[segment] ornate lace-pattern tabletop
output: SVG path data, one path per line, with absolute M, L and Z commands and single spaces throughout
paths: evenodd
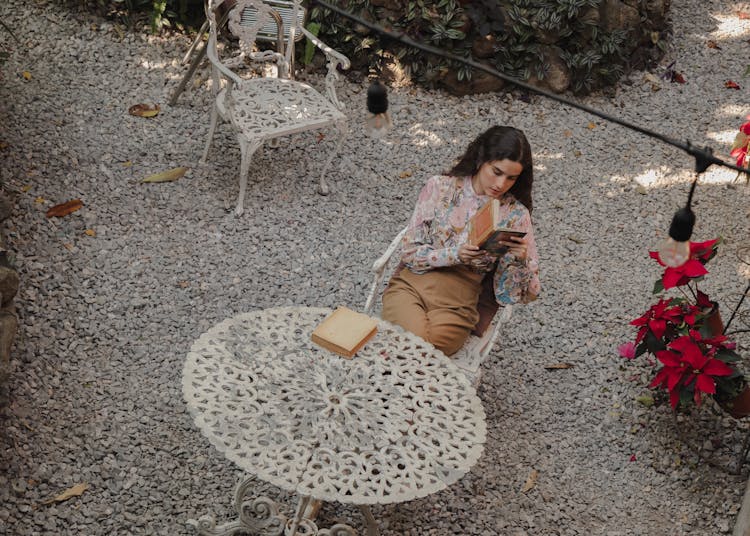
M 183 393 L 195 422 L 211 443 L 239 466 L 262 479 L 288 491 L 328 501 L 359 504 L 391 503 L 415 499 L 441 490 L 463 476 L 479 459 L 486 436 L 485 413 L 474 389 L 449 359 L 427 342 L 381 319 L 376 336 L 350 361 L 312 343 L 311 332 L 332 310 L 319 308 L 292 307 L 271 309 L 242 314 L 221 322 L 200 337 L 191 348 L 183 371 Z

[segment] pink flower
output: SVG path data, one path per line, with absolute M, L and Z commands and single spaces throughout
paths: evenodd
M 618 346 L 618 352 L 620 356 L 626 359 L 635 359 L 635 346 L 633 342 L 628 342 Z

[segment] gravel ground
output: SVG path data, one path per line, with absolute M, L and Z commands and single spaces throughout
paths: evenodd
M 189 40 L 120 33 L 110 24 L 67 11 L 48 0 L 13 0 L 0 4 L 0 16 L 23 41 L 19 46 L 0 30 L 0 45 L 11 48 L 11 58 L 0 66 L 0 180 L 16 196 L 16 210 L 4 229 L 23 282 L 17 301 L 21 321 L 0 429 L 0 534 L 190 535 L 185 520 L 213 511 L 221 521 L 231 517 L 231 494 L 243 473 L 214 450 L 189 418 L 181 393 L 180 372 L 190 344 L 209 327 L 236 313 L 281 305 L 364 306 L 371 263 L 408 218 L 418 190 L 429 175 L 447 167 L 473 136 L 494 123 L 524 128 L 535 150 L 536 178 L 534 219 L 542 261 L 543 297 L 533 305 L 517 308 L 487 366 L 479 393 L 487 410 L 489 435 L 484 456 L 470 474 L 449 489 L 428 499 L 374 508 L 384 535 L 715 535 L 732 530 L 747 475 L 730 473 L 748 426 L 725 416 L 712 404 L 676 418 L 665 403 L 643 408 L 634 398 L 647 393 L 645 370 L 624 364 L 614 348 L 633 335 L 626 323 L 646 308 L 658 269 L 645 253 L 664 235 L 673 211 L 683 202 L 692 176 L 690 159 L 674 148 L 544 99 L 512 93 L 459 98 L 411 87 L 391 91 L 396 129 L 385 141 L 372 141 L 362 131 L 365 83 L 342 82 L 340 95 L 349 109 L 351 132 L 330 176 L 333 193 L 323 198 L 314 192 L 328 143 L 310 133 L 282 141 L 282 148 L 258 151 L 251 174 L 244 216 L 234 217 L 240 151 L 228 127 L 220 127 L 208 164 L 198 164 L 208 126 L 209 91 L 206 85 L 189 89 L 174 108 L 164 104 L 184 70 L 177 64 Z M 735 132 L 747 112 L 750 21 L 738 18 L 739 5 L 727 0 L 686 0 L 672 4 L 674 34 L 657 76 L 674 60 L 688 83 L 659 82 L 658 92 L 643 73 L 634 73 L 610 94 L 587 97 L 585 103 L 669 135 L 712 146 L 726 156 Z M 748 242 L 750 189 L 725 170 L 711 169 L 696 191 L 697 239 L 726 238 L 704 287 L 729 310 L 746 284 L 749 268 L 737 260 L 737 246 Z M 346 519 L 361 527 L 356 509 L 326 504 L 321 514 L 322 526 Z M 139 179 L 178 165 L 191 168 L 178 182 L 146 185 Z M 46 219 L 46 208 L 76 197 L 86 206 L 67 218 Z M 140 102 L 160 102 L 163 113 L 151 120 L 128 116 L 127 107 Z M 80 481 L 91 486 L 81 497 L 50 506 L 42 503 Z M 289 504 L 292 497 L 258 481 L 257 491 Z M 539 472 L 535 488 L 520 492 L 532 469 Z M 544 364 L 571 362 L 573 369 L 547 371 Z M 724 88 L 727 79 L 738 81 L 742 90 Z

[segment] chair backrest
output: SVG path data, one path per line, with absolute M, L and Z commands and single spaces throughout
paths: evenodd
M 256 41 L 265 41 L 276 42 L 281 41 L 286 44 L 277 47 L 277 51 L 284 54 L 286 61 L 291 63 L 294 52 L 294 42 L 304 37 L 299 28 L 305 24 L 306 18 L 306 10 L 299 0 L 209 0 L 209 8 L 214 14 L 220 26 L 225 19 L 230 32 L 239 39 L 241 49 L 246 53 L 250 53 Z
M 265 0 L 265 3 L 272 7 L 281 17 L 283 24 L 283 38 L 288 41 L 290 29 L 295 28 L 295 34 L 294 40 L 299 42 L 303 37 L 302 33 L 296 30 L 296 26 L 301 26 L 305 25 L 307 12 L 299 3 L 292 0 Z M 257 39 L 261 41 L 276 41 L 277 35 L 277 29 L 274 21 L 269 21 L 258 30 Z M 245 9 L 242 13 L 241 24 L 249 26 L 255 23 L 257 10 L 253 9 Z M 296 24 L 292 24 L 295 18 L 296 13 Z

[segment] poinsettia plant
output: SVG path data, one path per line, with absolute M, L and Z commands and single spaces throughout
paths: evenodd
M 736 135 L 731 149 L 730 156 L 736 158 L 736 166 L 745 168 L 750 167 L 750 159 L 748 156 L 748 152 L 750 149 L 750 121 L 747 121 L 740 126 L 739 131 Z M 750 120 L 750 115 L 745 118 Z
M 665 266 L 656 251 L 648 254 L 665 269 L 655 284 L 653 292 L 661 295 L 660 299 L 642 315 L 630 322 L 636 329 L 635 340 L 619 346 L 620 355 L 628 359 L 633 359 L 647 353 L 651 354 L 656 358 L 649 361 L 655 371 L 649 387 L 668 390 L 671 407 L 693 403 L 700 405 L 705 396 L 713 395 L 721 402 L 735 398 L 746 385 L 745 379 L 735 365 L 741 358 L 735 351 L 735 344 L 724 335 L 717 304 L 698 288 L 698 283 L 709 273 L 705 266 L 716 254 L 721 239 L 690 243 L 690 257 L 683 265 L 676 267 Z M 680 294 L 675 297 L 667 297 L 663 294 L 673 289 Z

